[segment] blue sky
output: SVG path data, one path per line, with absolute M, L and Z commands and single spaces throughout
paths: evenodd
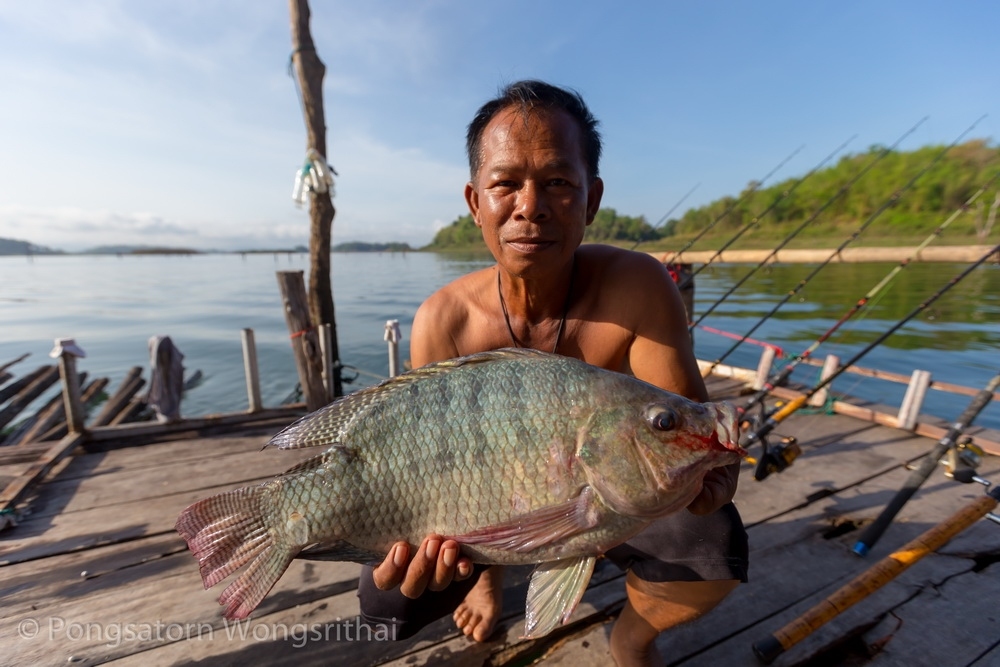
M 515 0 L 504 3 L 313 0 L 313 36 L 326 67 L 325 94 L 330 162 L 338 170 L 334 242 L 403 240 L 420 246 L 465 210 L 461 191 L 468 177 L 463 144 L 465 126 L 478 106 L 506 82 L 535 77 L 579 89 L 600 121 L 607 148 L 601 170 L 606 183 L 604 205 L 655 221 L 697 184 L 684 208 L 739 192 L 750 180 L 760 178 L 800 145 L 806 146 L 775 178 L 802 175 L 853 134 L 850 152 L 893 142 L 924 115 L 931 117 L 901 147 L 950 142 L 983 113 L 989 114 L 972 135 L 994 139 L 1000 120 L 1000 49 L 995 36 L 1000 4 L 990 0 L 951 3 L 920 1 L 812 2 L 625 2 Z M 116 242 L 228 249 L 295 245 L 307 240 L 308 214 L 291 203 L 292 180 L 304 157 L 305 130 L 288 66 L 290 33 L 286 1 L 0 0 L 0 236 L 71 250 Z

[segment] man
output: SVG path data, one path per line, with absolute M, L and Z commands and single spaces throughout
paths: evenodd
M 483 106 L 469 127 L 467 145 L 472 177 L 464 192 L 470 210 L 497 265 L 465 276 L 437 291 L 417 310 L 411 336 L 412 366 L 503 347 L 526 347 L 576 357 L 594 365 L 625 373 L 702 402 L 708 398 L 691 349 L 684 310 L 677 290 L 663 266 L 646 255 L 599 245 L 580 246 L 585 231 L 599 209 L 604 187 L 597 173 L 601 144 L 595 120 L 579 95 L 535 80 L 510 84 L 499 97 Z M 607 557 L 629 570 L 626 582 L 628 601 L 611 634 L 611 652 L 619 666 L 658 663 L 654 642 L 659 633 L 713 609 L 746 575 L 746 533 L 731 501 L 736 489 L 738 465 L 709 472 L 700 494 L 686 510 L 660 520 L 628 542 L 608 552 Z M 371 622 L 399 621 L 400 637 L 451 611 L 460 630 L 479 642 L 488 638 L 499 616 L 502 573 L 499 567 L 473 569 L 454 541 L 430 535 L 415 551 L 405 543 L 397 543 L 379 567 L 363 573 L 359 590 L 363 615 Z

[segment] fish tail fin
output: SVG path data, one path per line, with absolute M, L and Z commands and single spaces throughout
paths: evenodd
M 246 618 L 276 583 L 299 550 L 276 543 L 266 523 L 266 508 L 269 492 L 268 487 L 248 487 L 217 495 L 198 502 L 185 509 L 178 518 L 175 528 L 186 541 L 190 550 L 198 561 L 204 586 L 207 590 L 250 561 L 249 567 L 225 589 L 218 602 L 226 606 L 225 617 L 232 619 Z

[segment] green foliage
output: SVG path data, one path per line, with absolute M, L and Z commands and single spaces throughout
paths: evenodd
M 443 228 L 437 232 L 432 242 L 424 248 L 429 250 L 486 248 L 481 233 L 470 213 L 459 217 L 448 226 Z
M 353 241 L 338 244 L 332 248 L 332 252 L 406 252 L 412 250 L 408 243 L 399 242 L 379 243 L 373 243 Z
M 661 238 L 662 233 L 648 224 L 645 217 L 619 216 L 614 208 L 603 208 L 598 211 L 592 224 L 587 227 L 584 238 L 586 242 L 639 241 L 655 240 Z
M 788 232 L 811 216 L 832 198 L 837 197 L 804 232 L 803 236 L 845 236 L 857 228 L 934 159 L 944 146 L 926 146 L 910 152 L 891 151 L 846 191 L 837 196 L 861 170 L 877 158 L 885 148 L 875 144 L 863 152 L 842 157 L 836 165 L 813 174 L 786 197 L 782 197 L 801 177 L 790 179 L 750 193 L 751 185 L 743 192 L 748 196 L 737 204 L 737 198 L 725 197 L 702 207 L 689 210 L 671 228 L 675 234 L 694 235 L 720 217 L 729 208 L 735 206 L 714 228 L 713 236 L 729 236 L 777 202 L 774 208 L 760 220 L 755 234 L 773 238 L 784 230 Z M 873 223 L 867 235 L 892 238 L 900 235 L 927 234 L 954 212 L 1000 168 L 1000 149 L 985 140 L 972 140 L 953 148 L 928 171 Z M 949 235 L 972 235 L 979 223 L 970 212 L 959 218 L 949 229 Z M 990 203 L 998 186 L 995 182 L 984 196 Z

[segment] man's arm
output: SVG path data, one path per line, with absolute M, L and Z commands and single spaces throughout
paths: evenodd
M 642 289 L 630 292 L 653 294 L 658 307 L 650 308 L 648 302 L 641 304 L 630 315 L 635 318 L 635 336 L 628 353 L 629 366 L 636 377 L 667 390 L 701 402 L 708 401 L 708 394 L 692 350 L 686 314 L 678 289 L 661 264 L 651 257 L 644 256 L 629 263 L 628 281 L 640 281 L 634 284 Z M 705 475 L 702 491 L 688 507 L 692 513 L 700 515 L 712 513 L 733 499 L 736 491 L 739 471 L 739 462 L 726 467 L 713 469 Z

